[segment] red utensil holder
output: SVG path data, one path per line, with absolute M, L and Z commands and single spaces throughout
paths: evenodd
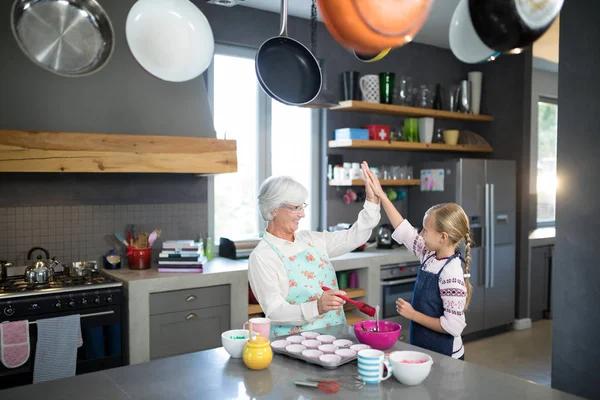
M 151 268 L 152 254 L 152 248 L 137 249 L 139 248 L 130 248 L 127 255 L 129 262 L 129 268 L 135 270 L 143 270 Z

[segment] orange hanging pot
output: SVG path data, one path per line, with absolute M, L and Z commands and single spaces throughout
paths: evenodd
M 361 55 L 375 55 L 386 49 L 399 47 L 411 41 L 427 19 L 434 0 L 317 0 L 323 20 L 329 32 L 339 43 Z

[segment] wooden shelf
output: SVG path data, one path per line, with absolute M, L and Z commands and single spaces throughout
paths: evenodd
M 340 102 L 339 105 L 330 108 L 330 110 L 339 111 L 363 112 L 376 114 L 391 115 L 409 117 L 432 117 L 438 119 L 486 122 L 492 121 L 494 117 L 486 115 L 478 115 L 423 108 L 363 102 L 361 101 L 350 100 Z
M 8 130 L 0 130 L 0 172 L 67 172 L 90 173 L 175 173 L 211 174 L 237 172 L 236 141 L 194 137 L 134 135 L 93 133 L 47 132 Z
M 349 288 L 347 289 L 343 289 L 346 293 L 348 298 L 352 298 L 353 299 L 363 297 L 367 294 L 366 293 L 365 289 L 359 288 Z M 248 307 L 248 315 L 253 315 L 263 313 L 263 311 L 259 304 L 249 304 Z
M 380 184 L 383 186 L 416 186 L 420 185 L 420 180 L 416 179 L 409 180 L 380 180 Z M 329 180 L 329 186 L 364 186 L 364 180 L 347 180 L 339 181 Z
M 475 152 L 488 153 L 494 150 L 488 146 L 464 145 L 451 145 L 431 143 L 409 142 L 391 142 L 375 140 L 333 140 L 329 142 L 329 148 L 347 148 L 360 149 L 383 150 L 425 151 L 440 151 L 463 152 Z

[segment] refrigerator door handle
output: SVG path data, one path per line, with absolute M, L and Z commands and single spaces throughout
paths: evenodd
M 489 283 L 491 288 L 495 287 L 494 286 L 495 264 L 494 260 L 495 238 L 495 225 L 496 217 L 495 219 L 494 188 L 494 184 L 490 184 L 490 247 L 489 245 L 490 252 L 490 274 Z
M 484 284 L 485 288 L 489 288 L 489 279 L 490 271 L 489 272 L 490 261 L 489 253 L 490 243 L 490 185 L 486 183 L 485 185 L 484 208 L 485 211 L 484 216 L 484 267 Z

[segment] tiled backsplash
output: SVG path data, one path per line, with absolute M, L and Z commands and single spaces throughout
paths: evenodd
M 89 260 L 97 260 L 110 249 L 115 249 L 124 255 L 125 249 L 114 237 L 114 232 L 125 233 L 127 225 L 136 224 L 136 233 L 149 232 L 156 228 L 162 228 L 161 236 L 154 246 L 155 253 L 159 251 L 163 240 L 172 239 L 197 239 L 199 235 L 206 237 L 208 228 L 207 215 L 207 204 L 202 202 L 194 203 L 115 205 L 56 206 L 32 207 L 0 207 L 0 259 L 13 262 L 17 265 L 27 264 L 26 256 L 29 249 L 36 246 L 45 248 L 62 263 L 67 262 Z

